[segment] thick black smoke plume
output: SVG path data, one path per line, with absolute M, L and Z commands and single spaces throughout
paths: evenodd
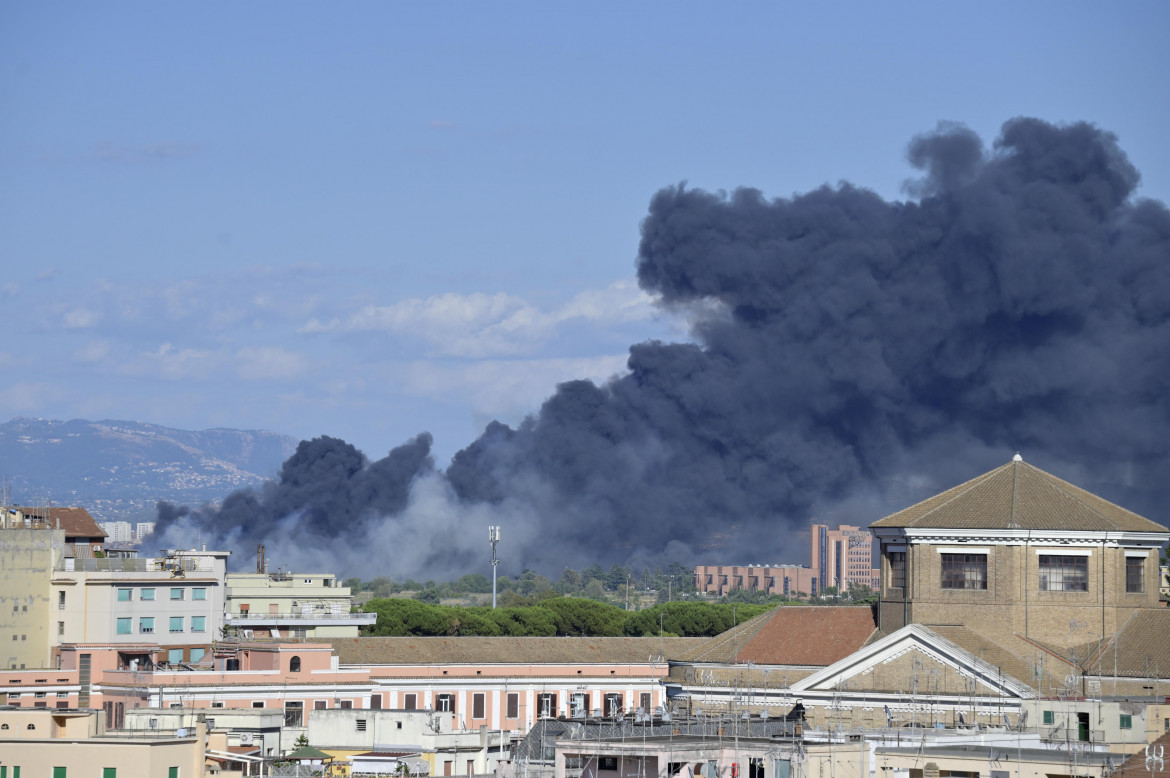
M 916 199 L 893 203 L 849 184 L 774 201 L 749 188 L 722 196 L 677 186 L 655 194 L 643 226 L 636 271 L 642 287 L 691 320 L 694 344 L 641 343 L 630 348 L 629 374 L 600 387 L 585 381 L 567 382 L 517 430 L 495 422 L 442 473 L 433 471 L 425 435 L 371 466 L 341 441 L 322 439 L 303 444 L 274 485 L 228 498 L 221 509 L 161 523 L 161 529 L 195 526 L 226 544 L 300 534 L 314 548 L 381 549 L 375 564 L 330 562 L 346 569 L 444 573 L 482 555 L 484 526 L 503 524 L 513 561 L 547 571 L 594 562 L 805 562 L 804 532 L 810 519 L 863 524 L 1006 461 L 1014 453 L 1161 522 L 1170 491 L 1170 214 L 1161 202 L 1131 200 L 1139 177 L 1111 135 L 1085 123 L 1059 127 L 1034 119 L 1009 120 L 991 150 L 962 126 L 945 125 L 910 142 L 909 159 L 924 175 L 907 188 Z

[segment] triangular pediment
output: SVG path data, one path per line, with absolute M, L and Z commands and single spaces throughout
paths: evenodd
M 965 695 L 1028 698 L 1034 696 L 1034 690 L 1025 682 L 1003 673 L 1002 669 L 986 661 L 921 625 L 911 624 L 859 650 L 839 661 L 793 684 L 792 693 L 872 693 L 906 695 L 920 694 Z

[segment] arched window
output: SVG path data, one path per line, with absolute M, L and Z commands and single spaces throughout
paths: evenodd
M 0 725 L 0 730 L 8 730 L 10 726 L 6 723 L 2 723 L 4 724 Z
M 293 656 L 290 661 L 290 672 L 299 672 L 301 669 L 301 660 L 299 656 Z
M 31 723 L 30 722 L 27 726 L 28 731 L 29 730 L 35 730 L 35 724 Z

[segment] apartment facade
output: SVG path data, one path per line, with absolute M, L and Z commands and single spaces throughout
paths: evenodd
M 361 627 L 373 625 L 377 618 L 375 613 L 352 613 L 353 598 L 350 588 L 340 585 L 333 574 L 317 573 L 259 572 L 228 574 L 226 581 L 226 625 L 248 638 L 303 638 L 310 639 L 358 637 Z
M 793 565 L 764 566 L 760 565 L 732 566 L 708 566 L 696 566 L 694 574 L 695 587 L 699 592 L 723 596 L 737 589 L 752 591 L 761 591 L 767 594 L 797 597 L 816 593 L 815 576 L 810 568 Z
M 51 573 L 51 609 L 50 650 L 56 654 L 63 644 L 113 644 L 138 646 L 148 649 L 153 664 L 197 663 L 203 661 L 213 640 L 219 639 L 224 619 L 226 561 L 230 551 L 175 551 L 166 557 L 146 559 L 76 559 Z
M 170 778 L 191 778 L 205 775 L 205 752 L 206 729 L 201 722 L 181 733 L 139 734 L 132 738 L 107 731 L 103 712 L 92 710 L 33 710 L 0 708 L 0 774 L 7 778 L 34 778 L 51 775 L 55 778 L 67 778 L 100 775 L 104 778 L 131 778 L 137 776 L 166 776 Z

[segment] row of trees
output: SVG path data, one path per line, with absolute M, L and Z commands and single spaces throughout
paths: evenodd
M 370 600 L 363 609 L 377 614 L 377 622 L 362 633 L 373 636 L 653 636 L 659 635 L 696 637 L 718 635 L 776 605 L 696 602 L 669 602 L 636 612 L 584 598 L 554 596 L 527 607 L 471 607 L 435 605 L 408 598 L 382 598 Z
M 527 568 L 517 577 L 500 576 L 497 580 L 497 589 L 507 605 L 529 605 L 538 600 L 552 596 L 576 596 L 607 602 L 615 595 L 629 595 L 635 593 L 655 592 L 660 603 L 694 594 L 693 569 L 675 561 L 666 568 L 645 568 L 638 572 L 627 566 L 614 565 L 607 570 L 597 564 L 583 569 L 565 568 L 556 582 Z M 410 592 L 427 603 L 491 592 L 491 579 L 478 573 L 462 575 L 457 581 L 444 582 L 407 580 L 396 582 L 383 575 L 366 582 L 354 577 L 343 582 L 354 591 L 370 591 L 377 597 L 389 597 L 395 594 Z

